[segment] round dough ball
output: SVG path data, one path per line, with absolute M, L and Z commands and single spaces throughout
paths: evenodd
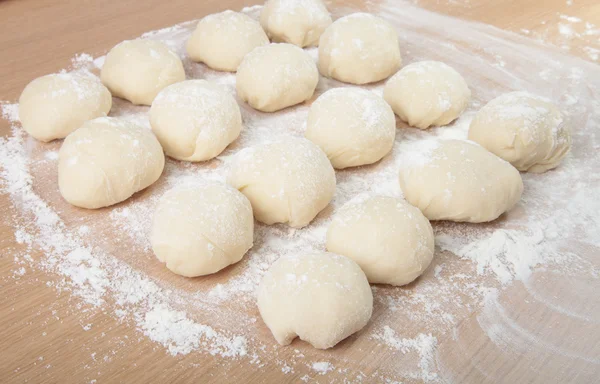
M 328 251 L 349 257 L 357 262 L 366 275 L 370 283 L 379 283 L 399 286 L 407 284 L 419 277 L 431 263 L 434 253 L 434 235 L 430 223 L 420 211 L 402 199 L 391 197 L 376 196 L 362 202 L 345 204 L 334 217 L 328 229 L 326 246 Z
M 151 238 L 152 249 L 159 260 L 166 263 L 167 268 L 178 275 L 193 277 L 214 273 L 241 260 L 244 255 L 253 245 L 253 217 L 251 205 L 247 198 L 237 190 L 224 185 L 177 186 L 163 195 L 154 214 Z
M 258 288 L 258 307 L 263 320 L 279 344 L 288 346 L 296 336 L 318 349 L 327 349 L 361 329 L 367 324 L 372 314 L 373 300 L 372 293 L 365 274 L 356 263 L 347 257 L 324 252 L 280 257 L 265 274 Z
M 164 155 L 159 142 L 149 130 L 118 118 L 102 117 L 86 122 L 66 138 L 59 152 L 58 181 L 60 191 L 64 199 L 71 204 L 80 207 L 92 209 L 108 206 L 124 201 L 135 193 L 153 184 L 160 176 L 164 167 Z
M 492 100 L 477 113 L 471 123 L 469 130 L 469 139 L 478 143 L 491 152 L 509 162 L 519 170 L 540 173 L 556 167 L 567 154 L 571 146 L 571 138 L 569 130 L 560 111 L 547 99 L 524 92 L 512 92 L 500 96 Z
M 344 82 L 356 84 L 363 84 L 375 82 L 385 79 L 397 71 L 401 64 L 401 57 L 397 33 L 392 25 L 380 18 L 366 13 L 355 13 L 336 20 L 322 35 L 320 39 L 318 65 L 320 73 L 325 76 Z
M 158 41 L 143 39 L 135 39 L 121 42 L 110 50 L 105 59 L 101 72 L 102 82 L 109 88 L 113 95 L 127 100 L 137 105 L 150 105 L 156 96 L 162 89 L 171 84 L 185 80 L 185 72 L 180 58 L 163 43 Z
M 265 112 L 273 112 L 305 101 L 311 98 L 317 85 L 319 77 L 317 68 L 311 56 L 300 48 L 291 44 L 271 44 L 258 47 L 245 56 L 238 69 L 236 77 L 236 88 L 239 97 L 255 109 Z
M 410 153 L 406 153 L 404 157 L 412 159 L 401 167 L 399 180 L 401 188 L 408 202 L 419 208 L 429 220 L 445 220 L 476 223 L 492 221 L 513 207 L 520 199 L 523 189 L 523 184 L 519 172 L 511 165 L 478 145 L 469 142 L 456 140 L 438 141 L 427 140 L 414 144 Z
M 167 155 L 179 160 L 192 161 L 203 161 L 213 158 L 218 155 L 232 142 L 239 136 L 242 126 L 241 112 L 233 96 L 217 84 L 213 84 L 205 80 L 187 80 L 169 86 L 162 90 L 153 101 L 150 111 L 150 122 L 153 130 L 165 151 Z
M 394 113 L 388 104 L 380 97 L 370 91 L 356 88 L 334 88 L 324 93 L 312 104 L 309 112 L 305 136 L 320 147 L 327 155 L 333 166 L 338 169 L 374 163 L 391 151 L 395 139 L 396 125 Z
M 25 131 L 36 139 L 46 142 L 63 138 L 81 126 L 85 121 L 108 115 L 112 105 L 112 97 L 109 91 L 96 77 L 73 73 L 60 73 L 43 76 L 35 79 L 26 86 L 19 99 L 19 118 Z
M 455 70 L 442 62 L 432 61 L 423 61 L 409 64 L 396 73 L 386 84 L 384 90 L 384 99 L 389 103 L 396 114 L 405 122 L 414 127 L 425 129 L 433 125 L 438 126 L 445 125 L 456 119 L 466 108 L 470 100 L 471 92 L 462 76 Z
M 269 39 L 257 21 L 244 14 L 227 10 L 220 13 L 209 15 L 200 20 L 186 46 L 187 52 L 192 60 L 204 63 L 215 70 L 235 72 L 245 55 L 258 46 L 269 44 Z
M 288 139 L 244 149 L 238 153 L 231 166 L 227 181 L 231 185 L 241 191 L 251 202 L 255 218 L 264 224 L 287 223 L 292 227 L 300 228 L 309 224 L 317 214 L 327 206 L 335 193 L 336 181 L 334 169 L 324 153 L 314 144 L 306 139 L 288 138 Z
M 284 42 L 293 44 L 301 47 L 314 46 L 318 45 L 319 39 L 322 33 L 332 22 L 331 17 L 324 3 L 320 0 L 267 0 L 261 12 L 260 19 L 260 23 L 271 39 L 276 42 Z

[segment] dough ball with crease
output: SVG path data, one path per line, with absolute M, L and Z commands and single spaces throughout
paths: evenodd
M 153 130 L 165 151 L 167 155 L 179 160 L 192 161 L 202 161 L 211 159 L 218 155 L 232 142 L 239 136 L 242 126 L 241 114 L 237 103 L 232 95 L 220 85 L 211 83 L 205 80 L 188 80 L 168 86 L 159 93 L 153 102 L 150 111 L 150 122 Z
M 144 189 L 153 184 L 160 176 L 164 167 L 164 155 L 160 144 L 150 130 L 120 118 L 102 117 L 86 122 L 78 129 L 69 135 L 64 141 L 59 152 L 58 179 L 59 190 L 66 201 L 75 206 L 91 209 L 105 207 L 124 201 L 135 193 Z
M 267 0 L 264 5 L 260 17 L 260 23 L 271 39 L 275 42 L 281 42 L 290 43 L 301 47 L 314 46 L 318 45 L 319 39 L 324 30 L 332 23 L 331 17 L 324 3 L 320 0 Z
M 393 26 L 383 19 L 367 13 L 354 13 L 336 20 L 320 37 L 318 65 L 320 73 L 324 76 L 344 82 L 356 84 L 363 84 L 375 82 L 385 79 L 397 71 L 401 64 L 401 57 L 397 33 Z
M 273 112 L 305 101 L 311 98 L 317 85 L 319 77 L 315 63 L 309 54 L 295 45 L 281 43 L 283 44 L 271 44 L 258 47 L 245 56 L 237 71 L 236 80 L 236 87 L 238 96 L 252 107 L 263 112 Z
M 388 104 L 380 97 L 370 91 L 357 88 L 334 88 L 321 95 L 311 106 L 309 111 L 305 136 L 320 147 L 326 154 L 335 168 L 340 169 L 374 163 L 391 151 L 394 143 L 396 131 L 396 123 L 394 113 Z
M 204 63 L 215 70 L 235 72 L 245 55 L 258 46 L 269 44 L 269 40 L 259 22 L 242 13 L 227 10 L 223 12 L 209 15 L 200 20 L 186 45 L 187 52 L 192 60 Z
M 442 62 L 432 61 L 422 61 L 407 65 L 390 78 L 384 89 L 384 99 L 389 103 L 396 114 L 411 126 L 424 129 L 434 126 L 446 125 L 456 119 L 466 108 L 470 100 L 471 92 L 463 77 L 455 70 Z
M 349 257 L 357 262 L 366 275 L 370 283 L 379 283 L 400 286 L 410 283 L 422 274 L 431 263 L 434 253 L 434 237 L 432 228 L 429 222 L 419 209 L 399 198 L 382 196 L 375 196 L 359 202 L 351 202 L 343 206 L 335 215 L 328 229 L 326 245 L 328 251 Z
M 314 144 L 308 140 L 299 138 L 288 138 L 244 149 L 238 153 L 230 166 L 227 182 L 242 192 L 251 202 L 256 220 L 266 224 L 285 223 L 294 228 L 300 228 L 309 224 L 321 210 L 329 204 L 335 192 L 336 181 L 334 169 L 324 153 Z
M 19 99 L 19 118 L 25 131 L 36 139 L 46 142 L 63 138 L 78 128 L 86 121 L 99 117 L 106 116 L 110 111 L 112 104 L 112 97 L 110 92 L 95 76 L 76 73 L 57 73 L 43 76 L 35 79 L 26 86 Z
M 235 189 L 228 186 L 215 184 L 205 185 L 181 185 L 170 190 L 162 196 L 154 214 L 151 236 L 152 249 L 159 260 L 165 263 L 168 269 L 179 275 L 190 277 L 211 274 L 239 261 L 253 245 L 253 218 L 251 205 L 246 197 Z
M 314 347 L 320 349 L 331 348 L 344 339 L 363 328 L 368 322 L 372 314 L 373 298 L 370 286 L 364 273 L 356 263 L 347 257 L 325 252 L 312 253 L 283 256 L 276 261 L 265 274 L 260 283 L 257 294 L 259 311 L 263 320 L 279 344 L 288 345 L 297 337 L 309 343 Z
M 523 189 L 523 183 L 519 172 L 510 164 L 478 145 L 466 141 L 454 140 L 422 140 L 414 143 L 402 154 L 399 180 L 401 188 L 407 201 L 421 210 L 429 220 L 445 220 L 476 223 L 491 221 L 513 208 L 520 199 Z
M 491 152 L 509 162 L 519 170 L 537 173 L 541 173 L 558 166 L 561 161 L 569 152 L 571 145 L 571 138 L 569 129 L 563 116 L 557 107 L 547 99 L 525 92 L 510 92 L 494 99 L 480 109 L 473 119 L 469 129 L 469 139 L 478 143 Z
M 162 89 L 171 84 L 185 80 L 185 72 L 180 58 L 162 42 L 148 39 L 125 40 L 112 48 L 106 56 L 101 72 L 102 82 L 109 88 L 113 95 L 127 100 L 137 105 L 150 105 L 156 96 Z

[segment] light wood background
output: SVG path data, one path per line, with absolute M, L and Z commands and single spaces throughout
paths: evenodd
M 162 348 L 142 337 L 133 329 L 118 323 L 109 314 L 97 313 L 88 322 L 95 324 L 90 331 L 83 331 L 77 312 L 67 309 L 73 304 L 68 293 L 58 295 L 54 289 L 45 286 L 50 277 L 32 271 L 16 282 L 9 277 L 14 266 L 11 258 L 6 256 L 19 247 L 15 242 L 12 227 L 0 220 L 0 382 L 20 383 L 25 382 L 87 382 L 88 377 L 98 378 L 100 382 L 183 382 L 222 383 L 237 377 L 240 382 L 269 382 L 269 369 L 240 367 L 225 374 L 216 359 L 208 358 L 191 370 L 187 357 L 169 358 Z M 121 40 L 134 37 L 146 31 L 157 29 L 226 9 L 237 9 L 260 2 L 239 0 L 117 0 L 58 1 L 54 0 L 0 0 L 0 100 L 15 101 L 30 79 L 67 67 L 75 53 L 102 54 Z M 565 44 L 556 27 L 560 13 L 579 17 L 600 26 L 600 3 L 596 0 L 574 0 L 571 6 L 564 0 L 525 1 L 521 0 L 422 0 L 417 2 L 422 7 L 462 18 L 479 21 L 517 32 L 526 29 L 533 33 L 545 34 L 545 40 L 561 45 Z M 93 345 L 98 356 L 109 355 L 118 341 L 129 340 L 119 348 L 119 355 L 100 365 L 96 364 L 85 346 Z M 6 196 L 0 196 L 0 219 L 14 214 Z M 571 40 L 571 53 L 587 59 L 580 40 Z M 518 377 L 519 365 L 498 367 L 509 377 Z M 465 365 L 462 376 L 465 381 L 477 382 L 478 376 Z M 8 124 L 0 119 L 0 134 L 7 135 Z M 474 335 L 471 341 L 475 345 L 482 342 L 483 335 Z M 347 2 L 360 5 L 358 0 L 335 0 L 340 3 Z

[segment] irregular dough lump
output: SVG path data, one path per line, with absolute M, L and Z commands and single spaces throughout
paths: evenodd
M 316 145 L 306 139 L 288 138 L 288 139 L 244 149 L 237 154 L 231 165 L 227 181 L 231 185 L 241 191 L 251 202 L 256 220 L 269 225 L 276 223 L 288 223 L 291 227 L 300 228 L 309 224 L 317 214 L 329 204 L 335 192 L 336 181 L 334 170 L 326 156 Z
M 108 206 L 124 201 L 135 193 L 153 184 L 160 176 L 164 167 L 164 154 L 158 141 L 149 130 L 122 119 L 107 117 L 101 117 L 84 123 L 82 127 L 67 136 L 59 152 L 58 179 L 59 188 L 62 195 L 70 204 L 80 207 L 92 209 Z
M 300 48 L 291 44 L 271 44 L 264 46 L 258 47 L 245 56 L 238 69 L 236 77 L 236 88 L 239 97 L 255 109 L 265 112 L 273 112 L 305 101 L 311 98 L 317 85 L 319 76 L 316 66 L 310 55 Z
M 466 141 L 452 140 L 441 141 L 426 140 L 413 144 L 411 151 L 404 155 L 409 161 L 404 163 L 400 171 L 399 179 L 401 188 L 407 201 L 420 209 L 429 220 L 445 220 L 476 223 L 492 221 L 513 207 L 520 199 L 523 189 L 523 185 L 519 172 L 511 165 L 478 145 Z
M 484 106 L 475 116 L 471 123 L 469 130 L 469 139 L 478 143 L 491 152 L 509 162 L 519 170 L 537 173 L 541 173 L 556 167 L 567 154 L 571 146 L 571 138 L 569 130 L 561 113 L 556 106 L 546 99 L 526 92 L 512 92 L 497 97 Z
M 121 42 L 110 50 L 107 55 L 101 71 L 102 82 L 109 88 L 113 95 L 127 100 L 137 105 L 150 105 L 158 93 L 168 85 L 185 80 L 185 73 L 181 59 L 162 42 L 145 39 L 135 39 Z
M 372 293 L 365 275 L 357 264 L 349 258 L 331 253 L 321 252 L 282 257 L 274 263 L 264 276 L 258 288 L 258 307 L 263 320 L 279 344 L 288 346 L 296 336 L 317 348 L 322 349 L 331 348 L 339 342 L 363 328 L 368 322 L 372 313 L 373 300 Z
M 85 121 L 108 115 L 112 105 L 112 97 L 108 89 L 94 76 L 74 73 L 60 73 L 43 76 L 35 79 L 26 86 L 19 99 L 19 118 L 25 131 L 36 139 L 46 142 L 63 138 L 81 126 Z
M 222 185 L 187 185 L 173 188 L 163 195 L 154 214 L 151 238 L 152 249 L 159 260 L 166 263 L 167 268 L 178 275 L 193 277 L 214 273 L 241 260 L 244 255 L 253 245 L 253 218 L 251 205 L 246 197 L 234 188 Z
M 394 113 L 387 103 L 380 97 L 370 91 L 357 88 L 334 88 L 321 95 L 310 107 L 305 136 L 320 147 L 324 151 L 335 168 L 340 169 L 374 163 L 391 151 L 395 139 L 396 125 Z
M 168 86 L 159 93 L 152 104 L 149 117 L 152 128 L 167 155 L 176 159 L 188 161 L 203 161 L 213 158 L 218 155 L 232 142 L 239 136 L 242 126 L 241 114 L 239 108 L 233 96 L 219 85 L 211 83 L 205 80 L 188 80 Z
M 432 227 L 427 219 L 419 210 L 402 199 L 391 197 L 376 196 L 361 202 L 345 204 L 335 215 L 328 229 L 326 246 L 328 251 L 349 257 L 357 262 L 366 275 L 370 283 L 379 283 L 400 286 L 410 283 L 422 274 L 431 263 L 434 253 L 434 239 Z
M 203 62 L 211 68 L 222 71 L 236 71 L 244 56 L 255 48 L 269 43 L 269 39 L 258 22 L 244 14 L 228 10 L 220 13 L 209 15 L 200 20 L 195 30 L 186 45 L 187 52 L 191 59 L 198 62 Z
M 281 42 L 290 43 L 301 47 L 314 46 L 318 45 L 319 39 L 324 30 L 332 23 L 331 17 L 324 3 L 320 0 L 268 0 L 263 7 L 260 17 L 260 23 L 271 39 L 275 42 Z
M 344 82 L 356 84 L 363 84 L 375 82 L 385 79 L 398 70 L 401 64 L 401 57 L 397 33 L 392 25 L 380 18 L 366 13 L 355 13 L 336 20 L 322 35 L 319 44 L 319 54 L 318 65 L 320 73 L 325 76 Z
M 390 78 L 384 89 L 384 99 L 389 103 L 396 114 L 411 126 L 425 129 L 431 126 L 439 126 L 448 124 L 457 118 L 466 108 L 470 100 L 471 92 L 462 76 L 455 70 L 444 63 L 435 61 L 423 61 L 407 65 Z

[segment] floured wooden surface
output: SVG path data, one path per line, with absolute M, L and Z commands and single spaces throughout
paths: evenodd
M 333 202 L 308 228 L 293 231 L 287 227 L 256 225 L 254 249 L 240 263 L 214 276 L 187 280 L 170 274 L 153 256 L 148 241 L 151 215 L 159 197 L 172 185 L 213 180 L 223 180 L 230 157 L 242 148 L 283 135 L 302 135 L 309 103 L 272 114 L 259 113 L 241 103 L 244 126 L 241 137 L 217 159 L 201 165 L 170 161 L 158 183 L 116 207 L 91 212 L 71 207 L 60 198 L 56 182 L 56 155 L 61 143 L 41 144 L 23 135 L 19 127 L 0 147 L 3 192 L 10 194 L 20 213 L 13 225 L 18 242 L 44 250 L 44 258 L 29 261 L 24 253 L 15 254 L 15 277 L 41 267 L 61 276 L 55 287 L 69 290 L 83 300 L 82 309 L 110 311 L 173 354 L 194 354 L 199 365 L 213 354 L 224 371 L 241 364 L 253 371 L 270 370 L 270 380 L 316 380 L 322 382 L 365 381 L 479 381 L 500 379 L 488 361 L 527 362 L 515 380 L 564 381 L 574 376 L 564 366 L 576 367 L 580 381 L 590 381 L 599 370 L 598 251 L 600 243 L 599 222 L 598 144 L 600 67 L 540 47 L 525 39 L 485 26 L 440 16 L 403 3 L 391 2 L 370 6 L 370 11 L 387 19 L 398 28 L 404 64 L 425 59 L 443 60 L 463 74 L 474 94 L 467 112 L 453 125 L 423 132 L 400 124 L 393 153 L 376 165 L 336 172 L 339 186 Z M 488 100 L 508 90 L 526 90 L 552 99 L 568 113 L 573 129 L 573 152 L 557 170 L 540 175 L 523 174 L 525 190 L 521 204 L 494 223 L 481 225 L 434 223 L 437 247 L 434 261 L 423 277 L 404 289 L 374 285 L 375 306 L 373 319 L 364 330 L 330 350 L 320 352 L 297 340 L 289 347 L 278 346 L 262 322 L 255 305 L 254 290 L 266 268 L 282 254 L 324 248 L 325 232 L 333 212 L 347 201 L 369 194 L 401 195 L 396 175 L 412 142 L 433 137 L 464 138 L 473 113 Z M 146 35 L 169 44 L 183 58 L 188 78 L 204 78 L 221 84 L 234 93 L 236 76 L 210 70 L 185 58 L 184 44 L 195 24 L 190 23 Z M 127 102 L 115 98 L 111 116 L 123 116 L 147 125 L 147 107 L 133 107 Z M 103 60 L 80 56 L 75 67 L 96 73 Z M 321 78 L 315 98 L 329 88 L 348 85 Z M 332 7 L 334 19 L 355 10 L 348 7 Z M 2 105 L 6 118 L 15 117 L 16 106 Z M 382 83 L 366 87 L 381 95 Z M 471 341 L 480 332 L 483 346 Z M 255 17 L 260 8 L 246 10 Z M 315 48 L 308 52 L 316 58 Z

